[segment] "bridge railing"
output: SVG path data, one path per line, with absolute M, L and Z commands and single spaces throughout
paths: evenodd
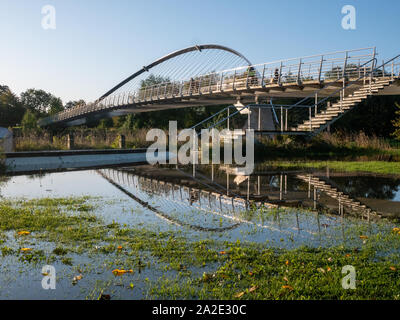
M 339 89 L 335 90 L 329 95 L 321 99 L 318 99 L 318 94 L 321 89 L 314 92 L 291 106 L 283 105 L 276 106 L 280 112 L 281 118 L 285 124 L 281 126 L 281 131 L 289 131 L 295 126 L 302 123 L 306 120 L 308 120 L 310 125 L 309 131 L 313 132 L 312 123 L 312 118 L 319 113 L 327 108 L 332 102 L 341 105 L 346 97 L 346 92 L 352 92 L 355 90 L 359 89 L 360 82 L 365 86 L 371 90 L 374 81 L 379 78 L 386 79 L 394 79 L 400 77 L 400 55 L 399 55 L 387 61 L 384 61 L 378 66 L 375 58 L 373 69 L 366 70 L 357 77 L 350 78 L 346 76 L 342 78 L 343 84 Z M 317 133 L 324 129 L 329 124 L 326 124 L 313 133 Z
M 300 85 L 306 82 L 321 82 L 329 80 L 334 81 L 340 79 L 345 76 L 348 78 L 356 78 L 360 76 L 364 73 L 372 70 L 374 64 L 365 65 L 376 55 L 375 48 L 368 48 L 339 52 L 316 56 L 305 57 L 237 68 L 204 75 L 182 81 L 176 81 L 157 84 L 140 88 L 137 93 L 132 93 L 134 103 L 138 103 L 182 96 L 187 96 L 205 94 L 226 91 L 234 91 L 249 88 L 288 84 Z M 122 97 L 121 104 L 129 104 L 129 99 Z
M 365 64 L 377 55 L 375 49 L 371 47 L 312 56 L 283 60 L 210 73 L 184 80 L 175 80 L 144 87 L 128 92 L 120 92 L 86 105 L 79 105 L 68 109 L 41 121 L 39 125 L 45 125 L 55 122 L 78 118 L 83 115 L 100 111 L 137 104 L 167 99 L 217 93 L 267 87 L 279 87 L 283 85 L 291 85 L 300 86 L 307 83 L 321 83 L 325 81 L 335 81 L 344 77 L 354 79 L 372 70 L 373 64 Z

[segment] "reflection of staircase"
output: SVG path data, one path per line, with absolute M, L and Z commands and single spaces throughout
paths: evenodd
M 382 216 L 364 204 L 359 201 L 352 198 L 348 195 L 331 186 L 331 185 L 324 181 L 316 177 L 308 175 L 296 175 L 297 178 L 307 183 L 309 183 L 329 196 L 334 199 L 336 199 L 345 207 L 349 208 L 353 211 L 361 214 L 364 216 L 368 217 L 368 215 L 373 216 Z
M 370 96 L 376 94 L 386 87 L 392 84 L 397 79 L 391 78 L 383 78 L 381 79 L 377 79 L 370 84 L 368 83 L 342 99 L 326 108 L 326 109 L 319 112 L 310 119 L 306 120 L 302 123 L 292 128 L 293 131 L 307 131 L 315 133 L 318 133 L 323 130 L 329 125 L 333 123 L 346 113 Z

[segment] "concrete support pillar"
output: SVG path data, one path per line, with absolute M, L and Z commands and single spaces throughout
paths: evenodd
M 73 133 L 69 133 L 67 136 L 67 149 L 70 150 L 74 149 L 74 137 Z
M 119 140 L 119 148 L 121 149 L 125 149 L 126 147 L 126 140 L 125 135 L 120 134 L 119 137 L 118 142 Z

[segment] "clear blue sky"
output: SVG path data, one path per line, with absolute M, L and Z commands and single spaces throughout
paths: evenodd
M 64 102 L 77 99 L 94 100 L 122 79 L 153 60 L 170 52 L 190 45 L 206 43 L 218 43 L 234 48 L 255 63 L 346 49 L 377 46 L 381 58 L 387 58 L 400 53 L 400 46 L 398 42 L 400 1 L 394 0 L 369 1 L 365 0 L 281 0 L 277 1 L 261 0 L 117 0 L 0 0 L 0 33 L 2 45 L 0 51 L 0 84 L 6 84 L 17 94 L 29 88 L 44 89 L 62 98 Z M 341 8 L 347 4 L 355 6 L 357 14 L 357 30 L 344 30 L 341 26 Z M 56 30 L 44 30 L 41 26 L 42 17 L 41 10 L 43 5 L 53 5 L 56 10 Z

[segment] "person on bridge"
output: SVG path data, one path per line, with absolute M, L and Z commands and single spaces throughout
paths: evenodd
M 273 81 L 274 83 L 278 83 L 279 79 L 279 70 L 277 67 L 274 72 L 274 76 Z

